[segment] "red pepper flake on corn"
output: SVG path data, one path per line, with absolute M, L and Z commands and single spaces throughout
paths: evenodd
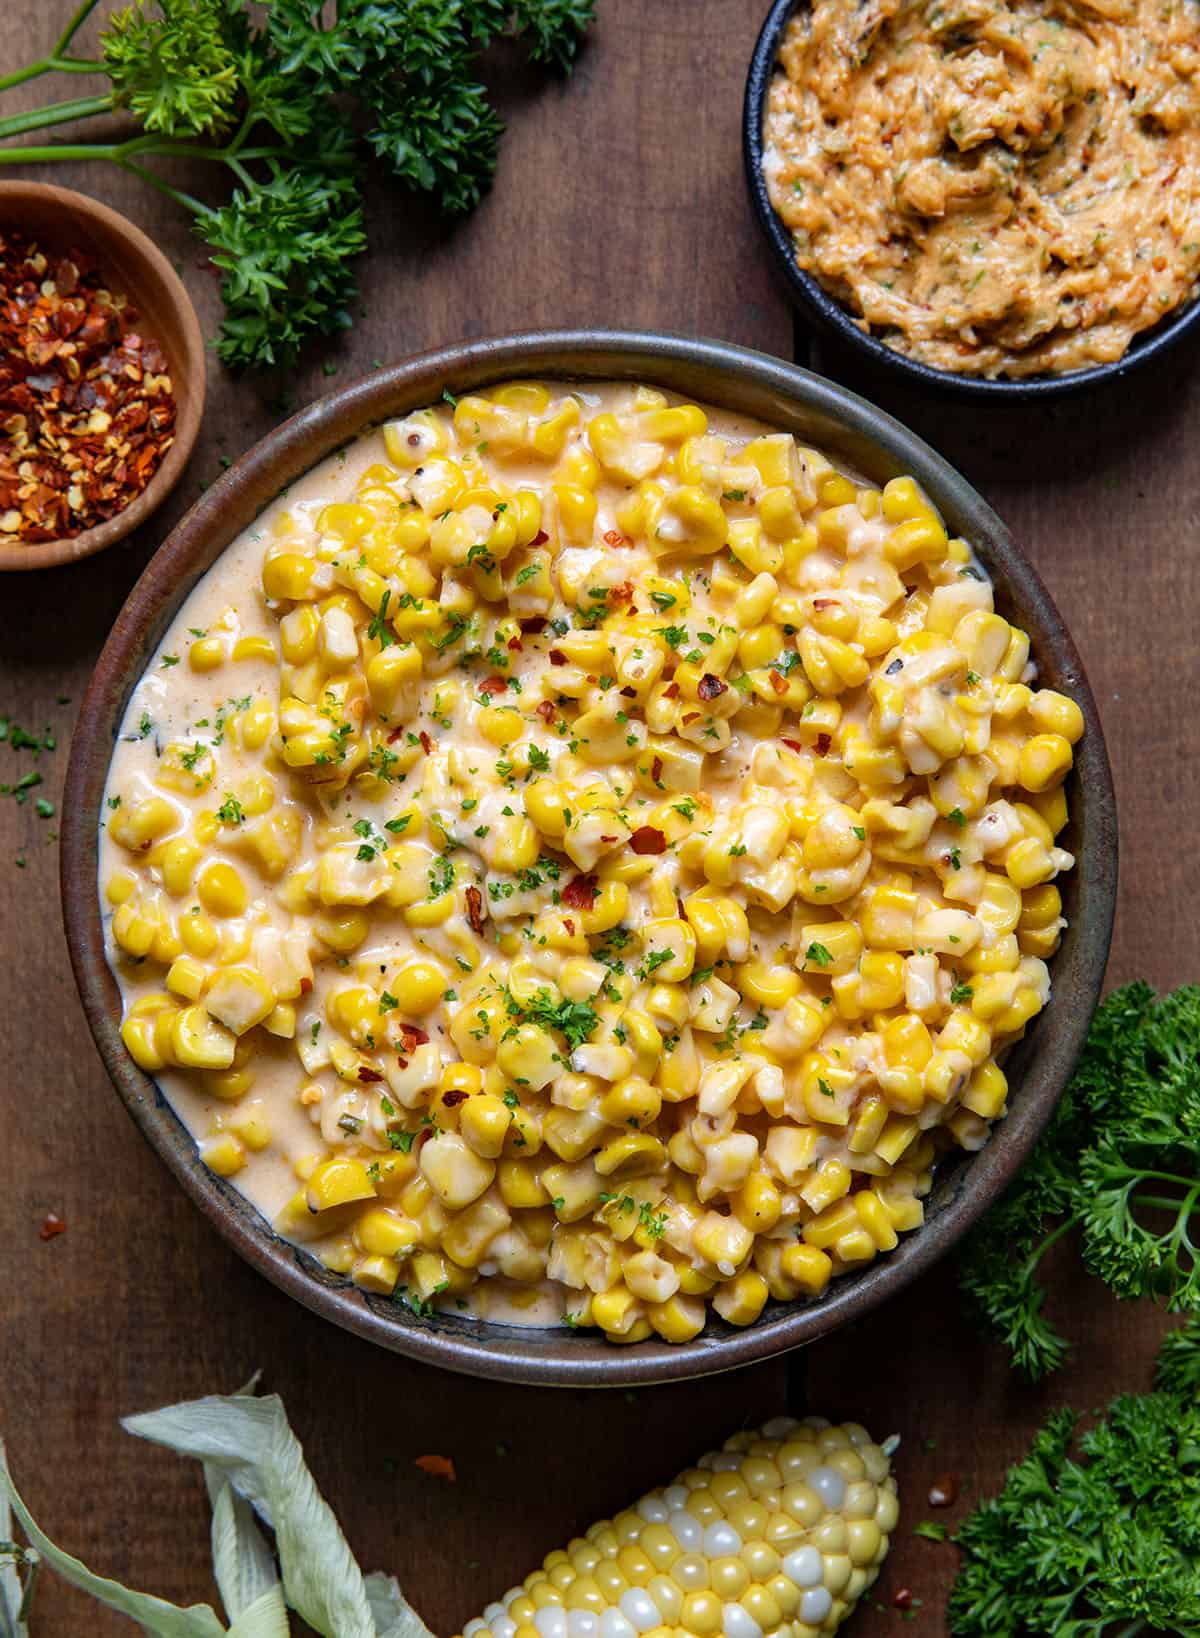
M 860 1425 L 810 1417 L 799 1423 L 785 1416 L 730 1439 L 676 1479 L 547 1556 L 540 1568 L 465 1625 L 461 1638 L 778 1638 L 818 1638 L 836 1632 L 877 1578 L 900 1511 L 888 1455 Z
M 109 287 L 89 256 L 77 250 L 51 255 L 17 232 L 0 234 L 0 537 L 33 543 L 72 537 L 121 513 L 146 487 L 174 439 L 176 405 L 166 362 L 158 343 L 135 327 L 139 314 Z

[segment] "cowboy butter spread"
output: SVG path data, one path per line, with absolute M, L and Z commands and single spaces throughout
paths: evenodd
M 1194 0 L 934 0 L 917 6 L 896 0 L 819 0 L 798 12 L 786 35 L 768 104 L 764 166 L 774 207 L 793 234 L 798 262 L 891 348 L 934 368 L 989 377 L 1064 373 L 1120 359 L 1135 336 L 1190 298 L 1200 263 L 1200 9 Z

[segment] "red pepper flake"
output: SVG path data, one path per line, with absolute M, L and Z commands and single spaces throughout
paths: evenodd
M 672 681 L 663 689 L 663 697 L 673 699 L 679 696 L 680 690 L 678 683 Z
M 562 889 L 561 900 L 563 905 L 582 911 L 590 911 L 594 906 L 598 890 L 595 875 L 581 875 L 575 877 Z
M 388 744 L 394 744 L 402 738 L 405 731 L 402 727 L 398 727 L 389 732 L 387 739 Z
M 618 602 L 629 601 L 633 596 L 633 586 L 631 582 L 627 581 L 609 589 L 608 596 L 610 601 Z
M 816 741 L 814 746 L 815 754 L 821 757 L 826 756 L 832 744 L 831 736 L 828 733 L 822 732 L 817 735 Z
M 300 994 L 307 994 L 311 993 L 313 989 L 313 980 L 310 978 L 302 977 L 299 982 Z
M 689 725 L 700 719 L 700 713 L 696 712 L 684 713 L 682 720 L 682 725 Z
M 661 830 L 651 826 L 642 826 L 634 831 L 630 839 L 630 844 L 635 854 L 642 855 L 659 855 L 666 851 L 667 844 L 665 836 Z
M 19 232 L 0 232 L 0 537 L 33 544 L 77 535 L 119 514 L 145 489 L 174 440 L 177 403 L 160 344 L 139 330 L 140 315 L 122 294 L 111 292 L 92 258 L 80 250 L 47 253 Z
M 894 1608 L 901 1611 L 912 1609 L 914 1602 L 914 1595 L 911 1589 L 902 1586 L 893 1596 L 891 1601 Z
M 549 535 L 543 530 L 539 529 L 537 533 L 529 543 L 531 547 L 536 547 L 547 543 L 549 539 Z
M 441 1102 L 447 1108 L 454 1108 L 466 1101 L 469 1095 L 465 1090 L 451 1088 L 441 1094 Z
M 417 1457 L 414 1464 L 428 1475 L 451 1482 L 455 1482 L 457 1477 L 453 1460 L 445 1456 L 436 1454 L 430 1454 Z
M 552 666 L 564 666 L 568 663 L 566 655 L 560 650 L 556 648 L 552 648 L 547 655 Z
M 637 698 L 636 691 L 632 686 L 625 686 L 620 689 L 621 696 L 628 698 Z
M 805 749 L 802 743 L 792 738 L 783 737 L 780 742 L 791 750 L 797 753 L 802 753 Z
M 768 674 L 769 682 L 772 689 L 777 695 L 787 694 L 788 685 L 784 676 L 775 669 L 771 669 Z
M 706 702 L 717 698 L 727 690 L 727 685 L 715 675 L 710 673 L 703 674 L 697 687 L 697 697 L 701 700 Z
M 492 675 L 482 680 L 478 687 L 478 692 L 487 695 L 499 695 L 507 692 L 507 680 L 499 675 Z
M 632 546 L 633 542 L 616 530 L 608 530 L 603 535 L 604 542 L 610 546 L 623 548 Z
M 958 1475 L 948 1471 L 937 1478 L 928 1493 L 928 1502 L 931 1507 L 938 1508 L 951 1506 L 958 1498 L 960 1491 L 960 1483 Z
M 399 1050 L 408 1055 L 412 1054 L 418 1046 L 429 1043 L 429 1036 L 425 1031 L 415 1025 L 405 1024 L 400 1027 L 399 1038 Z
M 523 634 L 532 635 L 540 634 L 545 629 L 548 622 L 544 616 L 537 615 L 523 618 L 518 623 Z
M 431 754 L 434 748 L 432 739 L 426 730 L 420 730 L 418 737 L 421 745 L 424 752 L 427 756 Z
M 548 725 L 553 722 L 555 714 L 555 707 L 552 701 L 548 700 L 543 700 L 536 708 L 535 714 Z
M 380 1083 L 384 1078 L 380 1072 L 366 1065 L 360 1065 L 357 1072 L 357 1077 L 360 1082 L 367 1083 Z
M 576 928 L 575 923 L 573 918 L 564 916 L 563 921 L 563 926 L 569 937 L 575 937 Z
M 508 640 L 506 646 L 509 651 L 518 652 L 522 651 L 523 647 L 519 636 L 515 635 Z
M 47 1214 L 39 1229 L 39 1236 L 42 1241 L 47 1242 L 67 1231 L 67 1222 L 57 1213 L 52 1211 Z
M 651 774 L 652 780 L 656 785 L 661 783 L 661 777 L 663 770 L 663 763 L 661 757 L 656 756 L 652 759 L 651 768 Z
M 473 931 L 478 935 L 482 935 L 484 931 L 483 898 L 481 890 L 474 886 L 467 886 L 465 894 L 467 907 L 468 921 Z
M 835 598 L 819 598 L 813 599 L 813 605 L 814 611 L 822 611 L 828 608 L 835 608 L 840 607 L 840 601 Z

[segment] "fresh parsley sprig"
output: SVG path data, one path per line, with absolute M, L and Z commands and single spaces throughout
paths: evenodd
M 958 1638 L 1035 1638 L 1128 1638 L 1153 1632 L 1200 1638 L 1200 1321 L 1193 1319 L 1168 1337 L 1160 1354 L 1157 1392 L 1116 1398 L 1101 1421 L 1076 1442 L 1077 1417 L 1070 1409 L 1055 1413 L 1034 1440 L 1028 1455 L 1011 1469 L 1001 1495 L 983 1502 L 959 1528 L 955 1540 L 964 1557 L 949 1603 L 949 1629 Z
M 1056 1370 L 1067 1354 L 1068 1342 L 1043 1313 L 1044 1290 L 1037 1276 L 1042 1257 L 1059 1238 L 1078 1232 L 1084 1263 L 1120 1298 L 1151 1297 L 1174 1311 L 1200 1311 L 1200 987 L 1189 986 L 1160 997 L 1145 983 L 1132 983 L 1112 993 L 1099 1008 L 1068 1091 L 1015 1185 L 970 1235 L 960 1266 L 961 1282 L 977 1310 L 1010 1350 L 1014 1364 L 1031 1378 Z
M 352 265 L 367 243 L 361 196 L 368 152 L 399 181 L 431 196 L 451 215 L 474 209 L 494 176 L 502 125 L 474 74 L 480 54 L 499 36 L 520 40 L 532 60 L 569 72 L 596 0 L 337 0 L 331 16 L 323 0 L 270 0 L 265 12 L 243 0 L 134 0 L 105 23 L 97 59 L 74 54 L 73 42 L 99 0 L 81 0 L 56 44 L 47 55 L 0 78 L 0 91 L 52 72 L 103 76 L 109 89 L 0 120 L 0 141 L 74 121 L 124 112 L 136 128 L 117 140 L 0 146 L 0 165 L 87 159 L 107 160 L 145 179 L 188 210 L 221 275 L 226 314 L 216 346 L 232 368 L 292 363 L 305 339 L 347 327 L 357 287 Z M 234 191 L 217 206 L 185 192 L 146 163 L 163 157 L 208 161 L 223 167 Z

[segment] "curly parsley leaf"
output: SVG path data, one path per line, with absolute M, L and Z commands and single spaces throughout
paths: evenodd
M 1037 1273 L 1041 1259 L 1054 1241 L 1076 1231 L 1085 1265 L 1121 1298 L 1153 1297 L 1173 1311 L 1200 1311 L 1200 987 L 1189 986 L 1158 998 L 1147 984 L 1135 983 L 1113 992 L 1098 1009 L 1068 1091 L 1016 1183 L 970 1236 L 960 1263 L 960 1279 L 977 1312 L 1005 1343 L 1016 1366 L 1034 1379 L 1061 1366 L 1069 1345 L 1043 1313 L 1044 1292 Z
M 1010 1470 L 1001 1495 L 984 1501 L 959 1528 L 955 1540 L 964 1557 L 949 1603 L 949 1629 L 959 1638 L 1011 1638 L 1015 1635 L 1054 1635 L 1058 1638 L 1129 1638 L 1144 1631 L 1200 1636 L 1200 1338 L 1194 1321 L 1168 1339 L 1160 1358 L 1158 1392 L 1117 1398 L 1097 1425 L 1076 1441 L 1077 1418 L 1069 1409 L 1055 1413 L 1036 1437 L 1027 1456 Z

